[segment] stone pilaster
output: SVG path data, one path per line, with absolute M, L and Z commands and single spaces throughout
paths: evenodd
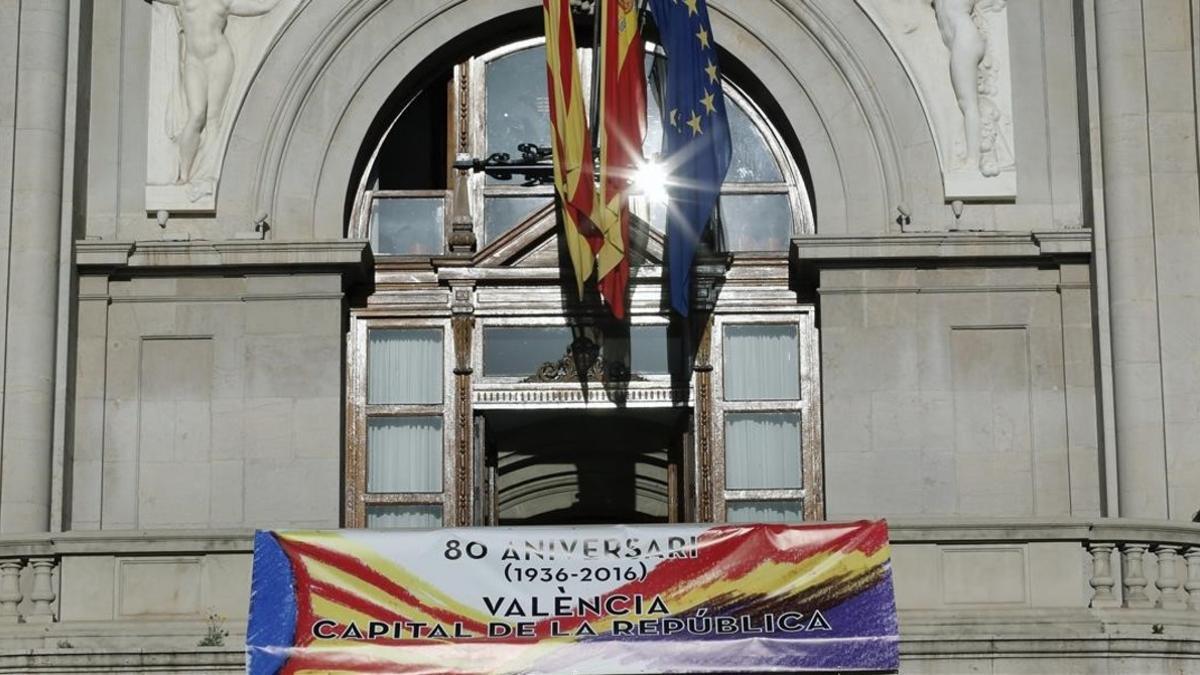
M 3 416 L 4 422 L 0 453 L 0 532 L 28 532 L 48 530 L 49 522 L 59 256 L 63 184 L 64 125 L 67 72 L 69 0 L 25 0 L 20 3 L 17 106 L 13 161 L 14 165 L 11 236 L 8 265 L 9 302 L 6 327 Z
M 1119 512 L 1122 517 L 1160 518 L 1167 517 L 1166 440 L 1164 430 L 1163 391 L 1156 265 L 1155 218 L 1151 169 L 1143 4 L 1140 0 L 1096 0 L 1096 34 L 1098 69 L 1111 318 L 1113 383 L 1118 471 Z

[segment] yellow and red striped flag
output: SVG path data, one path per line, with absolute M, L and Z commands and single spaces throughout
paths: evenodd
M 642 146 L 646 129 L 646 101 L 644 65 L 645 51 L 634 0 L 602 0 L 600 4 L 601 17 L 599 94 L 600 98 L 599 141 L 600 154 L 598 199 L 596 224 L 604 239 L 598 254 L 598 275 L 600 292 L 615 317 L 624 319 L 629 273 L 629 212 L 626 194 L 633 174 L 643 159 Z
M 543 0 L 544 19 L 546 35 L 547 70 L 555 187 L 562 206 L 565 240 L 572 261 L 579 295 L 582 299 L 584 282 L 593 272 L 596 253 L 601 250 L 604 239 L 593 223 L 595 189 L 594 184 L 593 150 L 588 126 L 570 9 L 570 0 Z

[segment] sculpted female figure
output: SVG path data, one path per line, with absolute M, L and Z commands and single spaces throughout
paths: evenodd
M 976 25 L 972 13 L 978 4 L 991 5 L 991 0 L 932 0 L 939 28 L 944 43 L 950 52 L 950 69 L 951 81 L 964 122 L 966 159 L 969 166 L 979 167 L 981 138 L 981 120 L 978 84 L 978 69 L 986 53 L 986 38 Z
M 248 17 L 267 14 L 280 0 L 145 0 L 175 7 L 180 29 L 180 76 L 187 107 L 186 121 L 175 139 L 179 150 L 178 184 L 186 184 L 191 180 L 193 168 L 204 130 L 218 126 L 234 75 L 234 53 L 225 32 L 229 16 Z

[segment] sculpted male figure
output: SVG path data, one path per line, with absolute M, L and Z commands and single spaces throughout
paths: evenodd
M 192 172 L 204 131 L 218 126 L 234 74 L 234 53 L 225 32 L 229 16 L 246 17 L 258 16 L 270 12 L 280 0 L 145 0 L 174 7 L 180 27 L 180 75 L 187 107 L 186 120 L 176 139 L 179 151 L 179 166 L 176 180 L 177 184 L 187 184 L 192 178 Z

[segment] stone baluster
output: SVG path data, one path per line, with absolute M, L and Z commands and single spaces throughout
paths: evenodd
M 1158 573 L 1155 584 L 1161 593 L 1157 602 L 1158 607 L 1165 609 L 1187 609 L 1187 599 L 1181 591 L 1181 586 L 1177 571 L 1178 554 L 1182 547 L 1169 545 L 1159 545 L 1155 547 L 1158 564 Z
M 1189 597 L 1189 605 L 1191 609 L 1200 611 L 1200 547 L 1190 547 L 1184 555 L 1187 571 L 1184 587 L 1188 593 Z
M 1148 583 L 1144 570 L 1144 556 L 1150 547 L 1145 544 L 1126 544 L 1121 547 L 1124 555 L 1124 590 L 1125 606 L 1131 608 L 1154 608 L 1154 603 L 1146 593 L 1146 587 Z
M 30 563 L 33 573 L 33 585 L 30 597 L 32 608 L 25 621 L 32 623 L 48 623 L 54 620 L 52 604 L 57 597 L 53 587 L 53 574 L 56 562 L 54 558 L 31 558 Z
M 18 607 L 23 597 L 20 587 L 20 573 L 24 563 L 19 559 L 7 559 L 0 562 L 0 623 L 17 623 L 20 619 Z
M 1112 608 L 1119 607 L 1120 603 L 1113 591 L 1115 583 L 1112 570 L 1112 555 L 1115 545 L 1111 543 L 1090 543 L 1090 551 L 1093 561 L 1092 575 L 1089 583 L 1095 591 L 1090 606 L 1094 608 Z

